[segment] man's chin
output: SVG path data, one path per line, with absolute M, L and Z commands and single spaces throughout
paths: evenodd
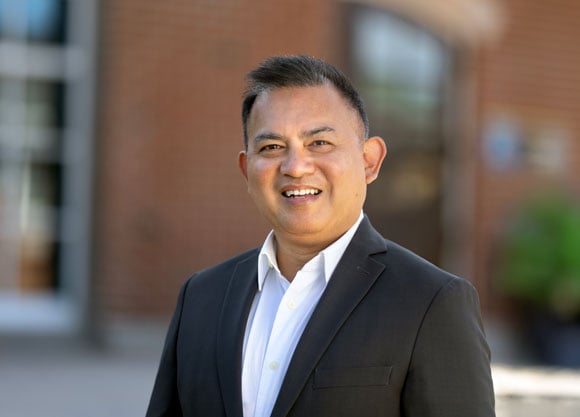
M 319 223 L 302 223 L 298 224 L 287 224 L 280 228 L 275 229 L 275 235 L 283 235 L 286 239 L 290 239 L 297 242 L 301 242 L 307 246 L 314 245 L 325 242 L 331 242 L 337 239 L 342 234 L 338 234 L 336 228 L 328 227 L 324 227 Z
M 318 222 L 310 222 L 303 220 L 300 221 L 286 222 L 282 224 L 278 229 L 279 232 L 289 236 L 293 236 L 297 238 L 302 236 L 307 237 L 311 237 L 321 233 L 323 229 Z

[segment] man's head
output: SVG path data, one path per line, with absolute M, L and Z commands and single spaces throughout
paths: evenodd
M 246 147 L 239 155 L 239 167 L 246 180 L 249 194 L 260 211 L 273 227 L 278 243 L 289 242 L 303 250 L 320 250 L 337 239 L 356 222 L 364 203 L 367 185 L 377 178 L 387 148 L 380 137 L 366 138 L 364 124 L 361 117 L 362 102 L 348 81 L 340 81 L 342 86 L 347 86 L 361 106 L 354 105 L 334 83 L 323 77 L 315 78 L 316 71 L 307 71 L 299 63 L 307 60 L 309 66 L 325 69 L 325 74 L 339 74 L 337 70 L 312 58 L 292 57 L 269 60 L 285 62 L 281 76 L 270 75 L 271 79 L 287 80 L 274 87 L 270 84 L 253 82 L 254 93 L 246 97 L 245 124 Z M 295 83 L 288 80 L 308 79 L 307 74 L 314 78 L 311 82 Z M 290 68 L 294 68 L 301 73 L 294 77 Z
M 242 116 L 244 143 L 246 149 L 248 144 L 247 123 L 255 101 L 259 95 L 270 90 L 291 87 L 308 87 L 332 84 L 350 106 L 358 113 L 363 131 L 364 140 L 369 136 L 369 123 L 363 101 L 357 91 L 346 76 L 335 67 L 319 59 L 303 56 L 277 56 L 269 58 L 248 74 L 247 79 L 247 88 L 245 92 L 242 108 Z

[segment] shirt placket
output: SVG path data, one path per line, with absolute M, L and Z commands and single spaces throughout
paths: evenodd
M 305 321 L 309 317 L 312 307 L 308 301 L 312 297 L 317 297 L 317 289 L 311 287 L 316 284 L 316 273 L 312 271 L 300 271 L 296 276 L 294 281 L 283 296 L 278 308 L 267 347 L 263 363 L 255 417 L 269 416 L 271 404 L 264 399 L 272 397 L 280 388 L 284 376 L 279 373 L 286 373 L 287 368 L 297 341 L 296 332 L 301 332 Z M 288 352 L 290 348 L 292 352 Z

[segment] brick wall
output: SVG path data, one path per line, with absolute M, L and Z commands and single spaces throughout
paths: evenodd
M 191 272 L 261 243 L 267 230 L 246 194 L 244 182 L 237 168 L 237 155 L 242 147 L 240 112 L 243 75 L 267 56 L 279 53 L 309 53 L 332 60 L 333 17 L 328 1 L 295 0 L 274 3 L 267 0 L 203 1 L 110 0 L 103 3 L 102 18 L 99 153 L 98 157 L 97 242 L 95 278 L 98 298 L 105 312 L 136 314 L 166 314 L 173 307 L 179 286 Z

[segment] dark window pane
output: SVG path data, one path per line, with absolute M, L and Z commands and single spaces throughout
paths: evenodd
M 390 14 L 367 8 L 357 8 L 352 17 L 352 64 L 353 76 L 367 102 L 369 117 L 374 133 L 388 137 L 392 146 L 423 146 L 428 148 L 436 145 L 438 141 L 434 132 L 439 129 L 442 84 L 446 63 L 445 49 L 439 41 L 424 30 Z
M 28 8 L 27 12 L 28 20 L 28 37 L 33 40 L 62 43 L 65 39 L 65 0 L 27 0 Z
M 63 125 L 63 84 L 60 82 L 55 82 L 36 80 L 29 80 L 27 83 L 26 100 L 27 113 L 26 120 L 27 125 L 46 128 L 61 128 Z
M 65 15 L 66 11 L 67 1 L 63 0 L 0 0 L 0 36 L 5 38 L 26 40 L 27 39 L 34 42 L 65 43 L 66 34 Z

